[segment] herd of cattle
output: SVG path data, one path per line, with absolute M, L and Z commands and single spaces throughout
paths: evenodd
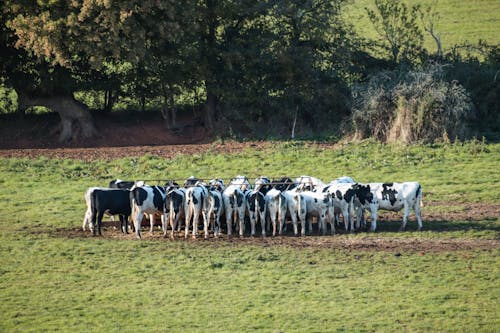
M 327 223 L 333 235 L 342 215 L 345 231 L 353 231 L 365 226 L 364 211 L 369 210 L 371 217 L 370 231 L 376 231 L 378 210 L 399 211 L 404 208 L 404 214 L 401 230 L 405 229 L 410 210 L 414 210 L 418 223 L 418 230 L 422 229 L 421 208 L 422 202 L 422 189 L 418 182 L 388 183 L 357 183 L 350 177 L 340 177 L 326 184 L 316 177 L 302 176 L 293 180 L 287 177 L 273 181 L 263 176 L 256 178 L 253 186 L 245 176 L 235 176 L 226 187 L 222 179 L 212 179 L 207 183 L 192 176 L 187 179 L 182 186 L 171 180 L 163 186 L 150 186 L 142 182 L 132 182 L 117 180 L 110 182 L 109 188 L 91 187 L 85 193 L 87 208 L 83 223 L 84 231 L 88 225 L 95 235 L 97 231 L 101 236 L 101 226 L 103 215 L 119 215 L 122 233 L 128 233 L 128 219 L 132 218 L 132 227 L 139 239 L 141 235 L 140 230 L 143 216 L 149 216 L 151 234 L 157 214 L 161 216 L 163 235 L 167 236 L 170 226 L 170 237 L 174 238 L 174 230 L 180 230 L 183 221 L 186 239 L 191 227 L 193 239 L 197 237 L 199 221 L 203 222 L 204 237 L 209 238 L 209 226 L 216 238 L 220 236 L 224 220 L 227 236 L 231 237 L 234 228 L 241 238 L 244 234 L 246 221 L 250 223 L 250 235 L 254 236 L 256 232 L 256 224 L 260 223 L 261 234 L 265 237 L 268 230 L 273 236 L 282 234 L 286 227 L 287 220 L 292 222 L 294 235 L 298 235 L 300 221 L 300 234 L 312 233 L 312 216 L 317 219 L 318 233 L 327 234 Z

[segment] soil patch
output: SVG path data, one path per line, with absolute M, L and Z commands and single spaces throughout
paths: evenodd
M 348 234 L 338 234 L 334 236 L 314 236 L 296 237 L 291 234 L 275 237 L 233 237 L 228 239 L 227 234 L 215 239 L 211 234 L 209 239 L 204 240 L 200 232 L 197 239 L 184 239 L 182 232 L 176 234 L 175 239 L 164 238 L 160 230 L 156 229 L 152 235 L 148 231 L 142 230 L 142 240 L 147 241 L 184 242 L 198 243 L 204 246 L 224 246 L 228 244 L 236 246 L 254 246 L 271 247 L 282 246 L 296 248 L 342 249 L 352 251 L 382 251 L 399 253 L 406 252 L 419 252 L 423 253 L 430 252 L 463 251 L 476 250 L 488 250 L 500 248 L 500 239 L 439 239 L 391 237 L 377 237 L 372 235 L 364 237 L 352 237 Z M 92 233 L 78 228 L 58 229 L 53 232 L 53 237 L 74 238 L 93 238 Z M 117 239 L 127 241 L 137 241 L 135 234 L 131 233 L 126 235 L 121 233 L 114 225 L 103 228 L 103 239 Z

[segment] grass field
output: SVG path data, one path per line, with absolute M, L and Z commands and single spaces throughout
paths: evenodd
M 496 0 L 474 0 L 470 1 L 450 0 L 437 0 L 436 11 L 440 14 L 440 18 L 436 25 L 436 32 L 440 34 L 444 52 L 449 51 L 451 47 L 465 43 L 470 43 L 475 44 L 481 39 L 490 44 L 496 45 L 500 45 L 500 36 L 498 32 L 500 29 L 500 1 Z M 375 8 L 374 0 L 354 0 L 348 7 L 346 14 L 348 20 L 354 24 L 358 33 L 364 37 L 376 40 L 378 37 L 366 13 L 365 7 Z M 433 53 L 436 49 L 436 45 L 431 36 L 427 34 L 425 38 L 424 46 Z M 422 0 L 412 1 L 406 0 L 406 4 L 420 4 L 425 7 L 431 5 L 436 1 L 432 0 Z
M 500 266 L 499 247 L 500 218 L 477 215 L 474 219 L 426 220 L 426 214 L 447 214 L 476 204 L 495 205 L 500 204 L 500 145 L 474 141 L 458 144 L 406 147 L 381 145 L 369 142 L 350 144 L 334 149 L 302 142 L 283 142 L 266 149 L 248 149 L 236 154 L 207 153 L 178 156 L 169 160 L 151 156 L 84 162 L 80 160 L 8 158 L 0 159 L 0 254 L 0 332 L 6 332 L 118 332 L 198 331 L 217 332 L 261 331 L 270 332 L 388 332 L 413 331 L 494 332 L 500 330 L 499 283 Z M 104 185 L 111 179 L 183 179 L 191 175 L 231 177 L 241 173 L 251 176 L 266 174 L 270 176 L 310 174 L 328 180 L 341 175 L 349 175 L 361 181 L 419 180 L 424 190 L 424 232 L 417 233 L 413 217 L 405 233 L 394 232 L 400 222 L 382 222 L 378 233 L 341 234 L 334 236 L 307 236 L 304 241 L 336 245 L 359 241 L 367 243 L 409 241 L 420 244 L 446 242 L 491 242 L 492 246 L 451 249 L 437 247 L 426 250 L 357 248 L 346 246 L 292 246 L 294 239 L 280 245 L 279 239 L 272 241 L 171 241 L 145 234 L 142 241 L 110 236 L 119 234 L 117 230 L 107 229 L 103 238 L 95 238 L 80 230 L 84 211 L 83 192 L 87 186 Z

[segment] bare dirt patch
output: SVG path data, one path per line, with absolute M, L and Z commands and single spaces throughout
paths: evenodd
M 228 239 L 227 234 L 215 239 L 212 235 L 205 241 L 200 233 L 198 239 L 184 239 L 183 233 L 176 233 L 175 239 L 164 238 L 161 231 L 156 228 L 152 235 L 148 231 L 142 230 L 142 239 L 146 241 L 185 242 L 197 243 L 201 245 L 218 246 L 251 246 L 274 247 L 280 246 L 298 248 L 339 249 L 357 251 L 383 251 L 399 253 L 404 252 L 419 252 L 423 253 L 431 252 L 481 250 L 500 249 L 500 239 L 434 239 L 413 237 L 407 238 L 394 236 L 388 237 L 369 235 L 365 237 L 357 235 L 339 234 L 332 236 L 313 236 L 297 237 L 290 234 L 284 236 L 270 237 L 233 237 Z M 123 234 L 114 226 L 109 225 L 103 229 L 103 236 L 98 237 L 105 239 L 117 239 L 127 241 L 138 241 L 134 233 Z M 78 228 L 58 229 L 51 234 L 56 237 L 71 238 L 93 238 L 92 233 Z

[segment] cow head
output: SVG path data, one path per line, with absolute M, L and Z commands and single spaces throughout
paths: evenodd
M 216 178 L 209 181 L 209 189 L 211 190 L 215 190 L 221 192 L 223 192 L 225 188 L 223 180 L 219 178 Z

